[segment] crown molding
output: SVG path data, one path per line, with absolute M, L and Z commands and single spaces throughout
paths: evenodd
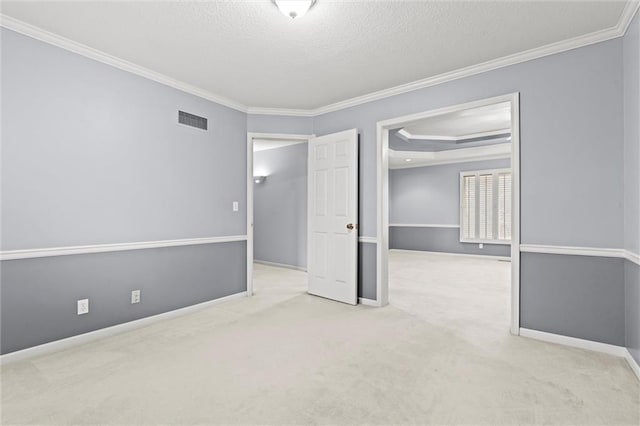
M 221 96 L 138 65 L 53 33 L 3 14 L 0 14 L 0 26 L 38 40 L 61 48 L 114 67 L 179 90 L 236 110 L 247 113 L 248 108 L 244 105 L 227 98 Z
M 639 4 L 628 3 L 617 26 L 532 49 L 438 75 L 397 86 L 321 107 L 314 110 L 314 115 L 321 115 L 378 100 L 468 77 L 505 67 L 556 54 L 623 36 Z
M 459 136 L 432 135 L 420 134 L 413 134 L 403 128 L 398 131 L 398 134 L 407 141 L 412 140 L 441 141 L 450 141 L 454 142 L 486 137 L 499 136 L 512 133 L 510 128 L 490 131 L 473 133 Z
M 434 76 L 385 89 L 313 109 L 301 109 L 249 107 L 238 102 L 175 79 L 50 32 L 0 13 L 0 26 L 115 67 L 233 109 L 249 114 L 264 115 L 314 117 L 370 102 L 421 89 L 468 77 L 489 71 L 567 51 L 624 36 L 640 5 L 640 0 L 632 0 L 627 2 L 617 25 L 613 27 L 521 52 Z
M 640 8 L 640 0 L 629 0 L 626 4 L 621 15 L 619 22 L 616 28 L 619 30 L 620 36 L 624 36 L 636 13 Z
M 296 109 L 276 108 L 254 107 L 247 107 L 247 113 L 253 115 L 264 115 L 287 116 L 312 117 L 316 116 L 315 110 L 309 109 Z

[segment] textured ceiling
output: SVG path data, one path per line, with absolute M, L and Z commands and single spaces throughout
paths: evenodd
M 269 0 L 197 2 L 76 1 L 72 2 L 2 1 L 2 13 L 43 29 L 248 106 L 261 107 L 311 109 L 589 33 L 616 26 L 626 3 L 614 0 L 600 1 L 343 1 L 320 0 L 304 17 L 292 20 L 281 14 Z

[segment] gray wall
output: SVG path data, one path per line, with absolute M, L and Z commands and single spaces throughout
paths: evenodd
M 632 192 L 636 166 L 623 167 L 623 152 L 634 152 L 636 145 L 623 142 L 623 108 L 626 103 L 627 126 L 634 124 L 636 97 L 632 94 L 623 102 L 623 40 L 616 39 L 315 117 L 279 117 L 244 114 L 212 103 L 2 29 L 2 151 L 2 250 L 27 248 L 240 234 L 244 233 L 245 163 L 246 154 L 245 131 L 326 134 L 356 127 L 360 134 L 360 235 L 376 235 L 376 121 L 517 91 L 521 93 L 522 243 L 596 247 L 638 247 L 639 243 L 623 238 L 623 224 L 628 217 L 626 231 L 633 233 L 633 200 L 625 203 L 623 179 Z M 527 253 L 523 257 L 522 290 L 534 298 L 522 298 L 523 326 L 553 329 L 559 333 L 608 342 L 619 342 L 625 324 L 612 316 L 599 321 L 596 315 L 614 308 L 623 313 L 625 300 L 617 297 L 622 268 L 612 259 L 584 264 L 593 274 L 613 282 L 610 297 L 601 297 L 600 286 L 578 281 L 585 277 L 561 273 L 574 263 L 560 256 L 554 276 L 533 266 Z M 565 279 L 565 288 L 588 309 L 569 319 L 560 311 L 547 309 L 529 300 L 554 300 L 556 289 L 545 284 L 545 279 Z M 375 245 L 362 243 L 360 296 L 375 298 Z M 638 18 L 625 38 L 627 94 L 633 87 Z M 211 130 L 205 133 L 175 124 L 177 108 L 209 117 Z M 633 297 L 626 297 L 627 339 L 638 308 Z M 15 278 L 3 280 L 1 295 L 20 290 Z M 635 273 L 630 272 L 626 291 L 633 296 Z M 241 211 L 233 214 L 229 206 L 234 199 L 240 201 Z M 73 311 L 79 295 L 68 294 Z M 3 327 L 14 321 L 3 313 Z M 593 333 L 585 332 L 584 324 L 593 324 Z M 599 203 L 593 203 L 591 193 L 599 193 Z
M 510 168 L 510 159 L 495 160 L 483 161 L 389 170 L 389 223 L 415 224 L 439 224 L 458 225 L 460 214 L 459 210 L 460 202 L 459 196 L 460 171 L 468 171 Z
M 261 151 L 254 153 L 254 174 L 267 173 L 267 180 L 263 183 L 254 185 L 254 258 L 259 260 L 306 268 L 307 238 L 307 160 L 308 144 L 303 143 L 289 146 Z
M 481 255 L 509 257 L 511 252 L 511 245 L 499 244 L 483 244 L 483 248 L 480 248 L 478 243 L 460 243 L 460 228 L 430 227 L 394 227 L 389 228 L 389 249 L 413 250 L 448 253 Z
M 578 338 L 596 341 L 621 346 L 625 346 L 625 315 L 624 311 L 625 295 L 623 259 L 615 258 L 529 253 L 521 253 L 521 327 Z
M 640 15 L 636 14 L 623 40 L 624 80 L 624 221 L 624 248 L 633 252 L 640 253 Z
M 376 123 L 381 120 L 515 92 L 520 92 L 521 144 L 521 242 L 525 244 L 617 248 L 623 246 L 623 160 L 622 39 L 615 39 L 561 53 L 318 116 L 314 121 L 314 133 L 321 135 L 356 127 L 360 134 L 360 228 L 364 236 L 376 236 Z M 613 320 L 595 328 L 591 334 L 580 324 L 587 318 L 586 324 L 599 324 L 596 312 L 608 311 L 614 303 L 617 312 L 624 312 L 624 297 L 602 299 L 575 275 L 557 275 L 555 280 L 566 276 L 568 288 L 582 304 L 594 308 L 567 322 L 560 311 L 542 309 L 530 299 L 523 298 L 521 308 L 528 315 L 522 326 L 544 328 L 544 321 L 558 325 L 556 331 L 598 341 L 620 341 L 624 333 L 624 321 Z M 523 260 L 527 273 L 521 280 L 523 291 L 537 289 L 536 298 L 554 301 L 556 289 L 545 284 L 545 272 L 530 268 L 525 254 Z M 620 291 L 623 278 L 621 267 L 613 275 L 613 287 Z M 375 292 L 375 276 L 372 272 L 370 281 L 362 284 L 371 293 Z M 608 263 L 597 262 L 595 267 L 607 272 L 617 270 Z M 593 202 L 592 193 L 598 193 L 598 203 Z
M 581 48 L 364 104 L 319 116 L 314 120 L 314 131 L 318 136 L 356 127 L 360 134 L 360 187 L 361 235 L 376 236 L 376 123 L 381 120 L 514 92 L 521 93 L 521 174 L 522 242 L 529 244 L 547 244 L 590 247 L 621 247 L 623 238 L 622 222 L 623 214 L 622 164 L 623 154 L 622 130 L 622 39 L 617 39 Z M 600 201 L 594 205 L 591 196 L 594 190 L 601 196 Z
M 246 242 L 236 242 L 103 253 L 3 261 L 1 275 L 2 284 L 1 311 L 2 330 L 0 346 L 3 354 L 60 339 L 238 293 L 246 290 Z M 89 314 L 77 316 L 76 311 L 76 299 L 89 298 Z M 130 304 L 131 290 L 141 289 L 141 304 Z
M 2 250 L 25 249 L 235 235 L 246 234 L 246 116 L 247 115 L 2 28 L 1 32 L 2 94 L 2 157 L 1 162 Z M 246 290 L 246 269 L 245 242 L 183 248 L 172 248 L 7 261 L 2 261 L 2 339 L 0 349 L 3 353 Z M 208 117 L 208 132 L 177 124 L 178 109 Z M 76 316 L 76 299 L 90 298 L 90 314 Z M 142 304 L 130 305 L 130 291 L 142 287 Z M 240 212 L 232 212 L 232 201 L 239 201 Z
M 640 253 L 640 15 L 636 14 L 623 41 L 624 79 L 624 203 L 624 225 L 625 229 L 624 248 L 636 254 Z M 627 260 L 625 267 L 626 301 L 626 344 L 635 360 L 640 364 L 640 277 L 639 266 Z
M 360 242 L 358 246 L 358 296 L 364 298 L 372 300 L 376 300 L 376 279 L 377 257 L 377 248 L 376 244 Z
M 393 224 L 459 225 L 460 206 L 459 184 L 460 186 L 460 171 L 468 171 L 510 168 L 510 159 L 494 160 L 389 170 L 389 221 Z M 510 245 L 485 244 L 482 250 L 476 243 L 460 243 L 459 228 L 433 227 L 428 228 L 412 227 L 389 227 L 389 245 L 391 249 L 404 249 L 469 254 L 478 254 L 504 256 L 510 256 Z
M 626 260 L 624 269 L 625 287 L 625 313 L 626 335 L 626 346 L 638 364 L 640 364 L 640 272 L 640 266 L 630 261 Z
M 247 117 L 247 128 L 249 132 L 287 134 L 309 135 L 313 134 L 313 117 L 283 116 L 249 114 Z
M 246 114 L 233 110 L 2 28 L 2 246 L 4 250 L 234 235 L 246 234 L 246 176 L 242 164 L 246 164 Z M 209 119 L 209 130 L 205 131 L 177 124 L 178 109 L 205 116 Z M 232 212 L 232 201 L 239 201 L 240 212 Z

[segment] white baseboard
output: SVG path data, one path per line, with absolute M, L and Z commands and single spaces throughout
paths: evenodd
M 625 358 L 633 372 L 634 372 L 636 376 L 640 381 L 640 366 L 636 360 L 635 360 L 631 354 L 628 349 L 627 349 L 625 353 Z
M 510 261 L 512 257 L 504 256 L 481 255 L 471 254 L 454 253 L 442 252 L 426 251 L 420 250 L 395 249 L 391 249 L 388 251 L 393 252 L 418 253 L 433 254 L 435 255 L 452 256 L 471 258 L 486 259 L 506 261 Z
M 365 306 L 378 307 L 379 307 L 378 301 L 370 299 L 361 297 L 359 299 L 359 304 L 361 304 Z
M 598 352 L 625 358 L 628 351 L 625 347 L 587 340 L 529 329 L 524 328 L 520 328 L 520 336 L 557 344 Z
M 293 265 L 271 262 L 259 260 L 254 259 L 254 263 L 270 266 L 297 270 L 305 272 L 307 272 L 307 271 L 306 267 L 302 267 Z
M 248 296 L 246 291 L 224 297 L 159 314 L 97 330 L 51 342 L 9 353 L 0 356 L 0 365 L 21 361 L 45 354 L 59 351 L 125 332 L 145 326 L 161 321 L 185 315 L 191 313 L 222 303 Z

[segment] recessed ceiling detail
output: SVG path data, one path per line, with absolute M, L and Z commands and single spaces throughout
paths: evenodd
M 453 150 L 440 151 L 436 152 L 413 152 L 389 150 L 389 169 L 409 168 L 479 161 L 510 158 L 511 154 L 511 144 L 500 144 L 498 145 L 493 145 Z
M 511 142 L 511 106 L 509 102 L 504 102 L 476 108 L 468 109 L 422 119 L 402 128 L 390 132 L 390 148 L 399 151 L 409 151 L 434 152 L 507 143 Z
M 3 14 L 111 57 L 161 75 L 187 91 L 205 93 L 243 106 L 316 111 L 329 105 L 338 105 L 354 98 L 369 98 L 380 90 L 386 94 L 414 88 L 417 82 L 446 75 L 523 52 L 537 52 L 521 56 L 525 60 L 557 52 L 558 43 L 565 43 L 565 49 L 621 36 L 637 7 L 637 3 L 610 1 L 552 1 L 402 2 L 388 1 L 318 2 L 304 18 L 285 20 L 270 0 L 252 1 L 175 2 L 51 1 L 2 1 Z M 498 68 L 504 61 L 490 66 Z

